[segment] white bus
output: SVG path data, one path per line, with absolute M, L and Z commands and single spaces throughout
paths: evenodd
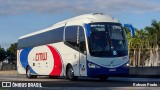
M 87 14 L 78 16 L 61 22 L 57 23 L 50 27 L 27 35 L 21 36 L 18 41 L 17 58 L 17 69 L 19 74 L 26 74 L 26 78 L 34 78 L 40 75 L 46 75 L 53 78 L 54 77 L 64 76 L 70 80 L 76 80 L 79 76 L 96 77 L 102 80 L 106 80 L 108 76 L 113 76 L 128 75 L 129 71 L 128 62 L 129 64 L 128 49 L 125 32 L 122 26 L 117 19 L 110 16 L 99 13 L 95 13 L 93 14 Z

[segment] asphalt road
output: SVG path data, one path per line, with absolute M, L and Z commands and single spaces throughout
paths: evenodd
M 63 77 L 55 79 L 49 79 L 48 77 L 44 76 L 39 76 L 38 78 L 30 79 L 25 78 L 25 75 L 0 75 L 0 82 L 24 83 L 41 83 L 41 88 L 49 90 L 47 89 L 50 88 L 55 88 L 61 89 L 65 88 L 65 90 L 67 90 L 67 88 L 69 88 L 68 90 L 72 89 L 71 88 L 71 86 L 73 90 L 80 88 L 86 88 L 83 90 L 93 89 L 97 88 L 98 90 L 102 89 L 117 90 L 120 88 L 124 90 L 130 90 L 134 89 L 139 90 L 143 89 L 147 90 L 154 89 L 159 90 L 160 88 L 160 78 L 135 78 L 117 77 L 109 77 L 108 80 L 104 81 L 99 81 L 99 79 L 95 78 L 88 78 L 82 77 L 80 78 L 76 81 L 71 81 L 67 80 L 64 78 Z M 158 85 L 156 86 L 138 86 L 133 86 L 134 84 L 138 85 L 139 84 L 144 85 L 149 83 L 150 84 Z

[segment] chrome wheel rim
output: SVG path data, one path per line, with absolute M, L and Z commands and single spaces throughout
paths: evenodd
M 30 77 L 30 69 L 28 69 L 27 72 L 27 76 Z
M 74 70 L 70 68 L 68 72 L 68 76 L 70 80 L 71 79 L 73 78 L 73 73 L 74 75 L 73 71 Z

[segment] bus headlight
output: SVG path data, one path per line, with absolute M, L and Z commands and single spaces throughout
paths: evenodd
M 88 67 L 91 68 L 99 68 L 101 67 L 92 63 L 88 63 Z
M 128 63 L 127 63 L 122 66 L 126 67 L 129 67 L 130 65 L 129 61 Z
M 127 63 L 126 66 L 129 67 L 130 65 L 131 64 Z

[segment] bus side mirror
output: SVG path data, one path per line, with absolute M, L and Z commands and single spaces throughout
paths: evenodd
M 124 27 L 128 28 L 130 31 L 132 38 L 134 38 L 135 34 L 135 28 L 130 24 L 124 24 Z

